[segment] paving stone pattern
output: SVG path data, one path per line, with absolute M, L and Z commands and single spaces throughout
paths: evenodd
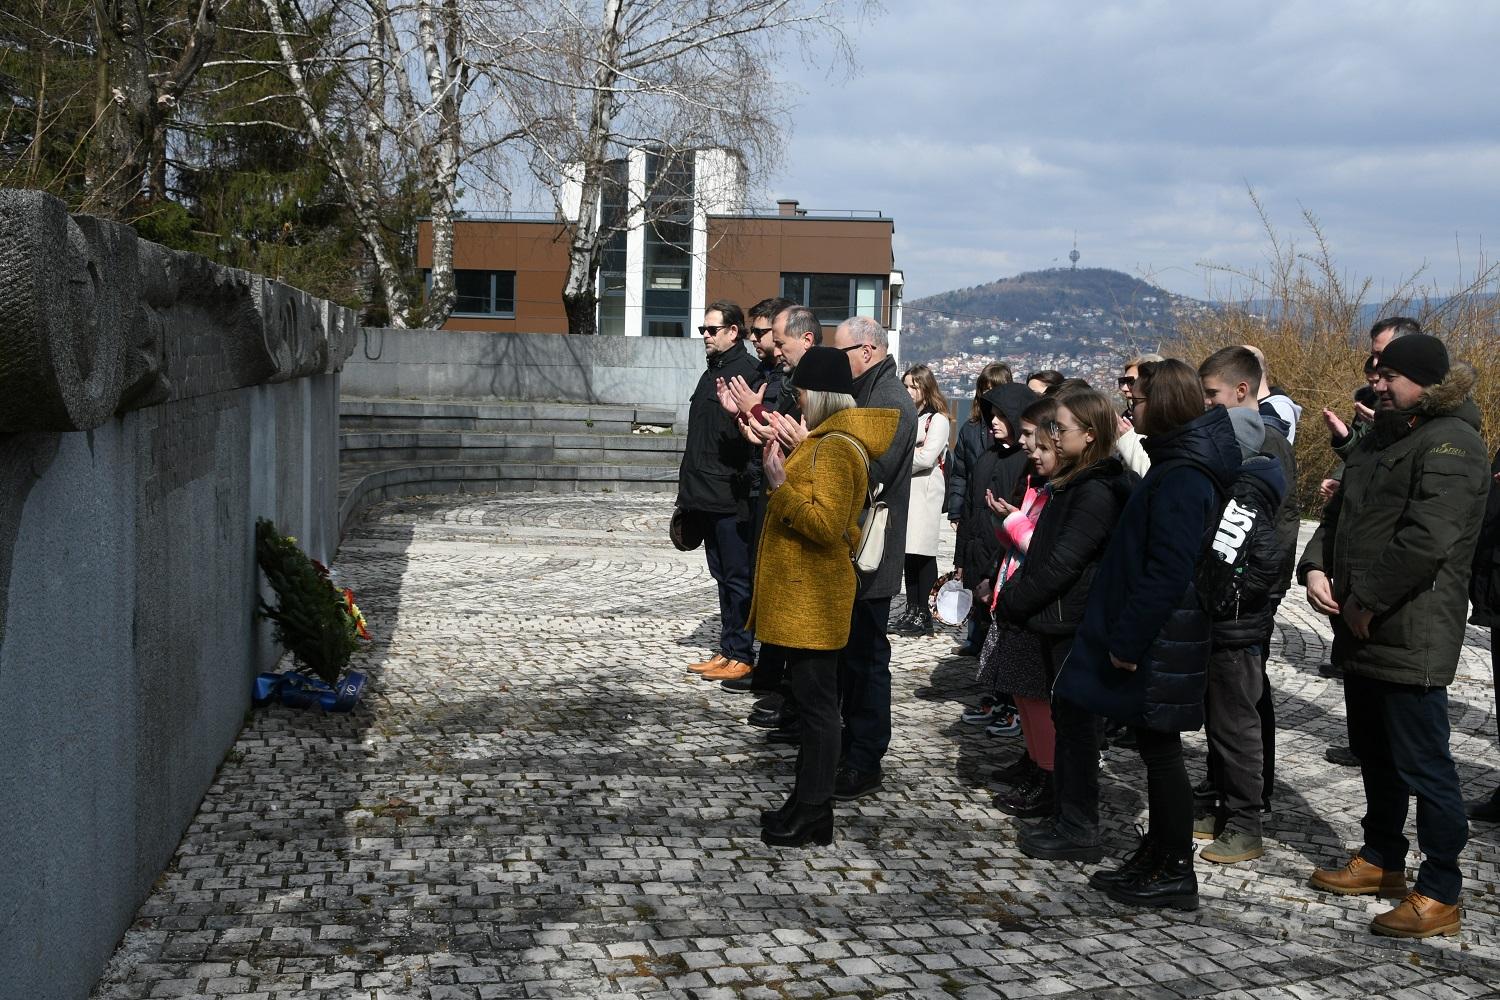
M 1477 825 L 1463 860 L 1466 888 L 1463 936 L 1419 943 L 1374 939 L 1365 927 L 1382 902 L 1317 894 L 1304 881 L 1314 865 L 1338 863 L 1358 838 L 1363 796 L 1357 772 L 1324 763 L 1326 745 L 1345 742 L 1340 682 L 1319 675 L 1329 631 L 1295 591 L 1283 611 L 1272 666 L 1279 714 L 1281 778 L 1266 857 L 1231 869 L 1198 862 L 1203 907 L 1192 915 L 1130 911 L 1088 889 L 1084 866 L 1030 861 L 1014 849 L 1015 822 L 993 810 L 984 777 L 1020 746 L 957 722 L 960 706 L 975 696 L 973 661 L 949 656 L 953 636 L 895 641 L 895 732 L 883 794 L 840 809 L 833 847 L 776 851 L 759 843 L 757 813 L 782 801 L 794 754 L 742 724 L 750 701 L 684 673 L 717 636 L 716 598 L 700 552 L 679 554 L 665 541 L 670 500 L 649 496 L 517 495 L 407 499 L 380 505 L 343 545 L 337 567 L 366 610 L 377 640 L 358 664 L 373 676 L 369 698 L 351 717 L 275 708 L 255 712 L 95 993 L 98 998 L 247 996 L 259 1000 L 477 1000 L 500 997 L 1132 997 L 1471 997 L 1500 995 L 1499 828 Z M 1452 694 L 1455 752 L 1470 796 L 1500 780 L 1486 632 L 1473 629 Z M 1126 854 L 1144 810 L 1142 766 L 1132 751 L 1106 751 L 1105 812 L 1111 849 Z M 1202 768 L 1202 734 L 1189 737 L 1190 766 Z

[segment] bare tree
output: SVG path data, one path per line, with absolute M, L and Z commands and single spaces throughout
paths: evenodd
M 616 234 L 681 211 L 680 199 L 635 185 L 629 192 L 626 212 L 601 212 L 601 196 L 619 180 L 616 165 L 631 147 L 648 146 L 667 161 L 689 150 L 721 146 L 737 153 L 749 179 L 761 176 L 775 162 L 785 130 L 784 90 L 769 71 L 788 55 L 822 43 L 825 62 L 849 64 L 851 54 L 841 25 L 872 6 L 864 0 L 534 0 L 515 9 L 519 22 L 495 39 L 476 32 L 476 66 L 481 68 L 523 129 L 529 167 L 539 183 L 553 191 L 559 215 L 568 225 L 569 263 L 563 295 L 571 333 L 596 333 L 596 284 L 604 249 Z M 671 170 L 662 170 L 658 182 L 670 183 Z
M 330 0 L 316 10 L 284 0 L 260 0 L 275 36 L 290 94 L 315 144 L 344 190 L 387 306 L 392 327 L 442 326 L 454 305 L 453 230 L 464 169 L 495 152 L 515 133 L 502 127 L 503 115 L 492 95 L 476 86 L 470 62 L 470 36 L 476 25 L 484 25 L 489 52 L 504 51 L 502 18 L 510 5 L 482 0 Z M 431 284 L 424 309 L 419 303 L 386 216 L 393 186 L 413 177 L 421 185 L 434 232 Z M 315 102 L 308 67 L 338 65 L 349 92 L 342 102 Z

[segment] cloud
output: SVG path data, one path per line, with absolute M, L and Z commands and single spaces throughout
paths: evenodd
M 1246 187 L 1253 187 L 1278 227 L 1303 237 L 1302 210 L 1316 214 L 1341 266 L 1388 286 L 1426 264 L 1442 275 L 1455 272 L 1460 251 L 1471 263 L 1500 231 L 1500 202 L 1492 193 L 1500 166 L 1500 116 L 1492 54 L 1500 45 L 1500 6 L 1384 2 L 1258 3 L 1120 2 L 947 2 L 896 5 L 854 37 L 861 72 L 852 80 L 829 79 L 821 68 L 784 66 L 800 89 L 788 153 L 769 190 L 819 208 L 879 208 L 896 219 L 898 259 L 912 297 L 977 283 L 1065 258 L 1076 229 L 1084 263 L 1151 275 L 1175 292 L 1205 294 L 1202 261 L 1253 269 L 1269 249 Z

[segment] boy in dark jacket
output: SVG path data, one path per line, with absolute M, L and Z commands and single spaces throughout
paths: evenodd
M 1213 622 L 1205 704 L 1207 738 L 1212 751 L 1209 778 L 1220 805 L 1207 824 L 1195 823 L 1194 837 L 1215 839 L 1199 853 L 1203 860 L 1230 865 L 1262 856 L 1261 808 L 1263 793 L 1261 722 L 1256 706 L 1262 695 L 1261 643 L 1275 613 L 1274 592 L 1283 566 L 1276 528 L 1276 514 L 1288 489 L 1278 461 L 1259 453 L 1268 432 L 1258 411 L 1243 407 L 1228 409 L 1244 460 L 1221 517 L 1209 555 L 1199 570 L 1199 592 Z

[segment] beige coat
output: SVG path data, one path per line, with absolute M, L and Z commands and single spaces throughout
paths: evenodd
M 949 443 L 951 423 L 947 416 L 935 413 L 919 416 L 918 433 L 914 454 L 905 548 L 907 554 L 937 556 L 940 532 L 946 523 L 942 508 L 946 488 L 945 473 L 938 463 Z

